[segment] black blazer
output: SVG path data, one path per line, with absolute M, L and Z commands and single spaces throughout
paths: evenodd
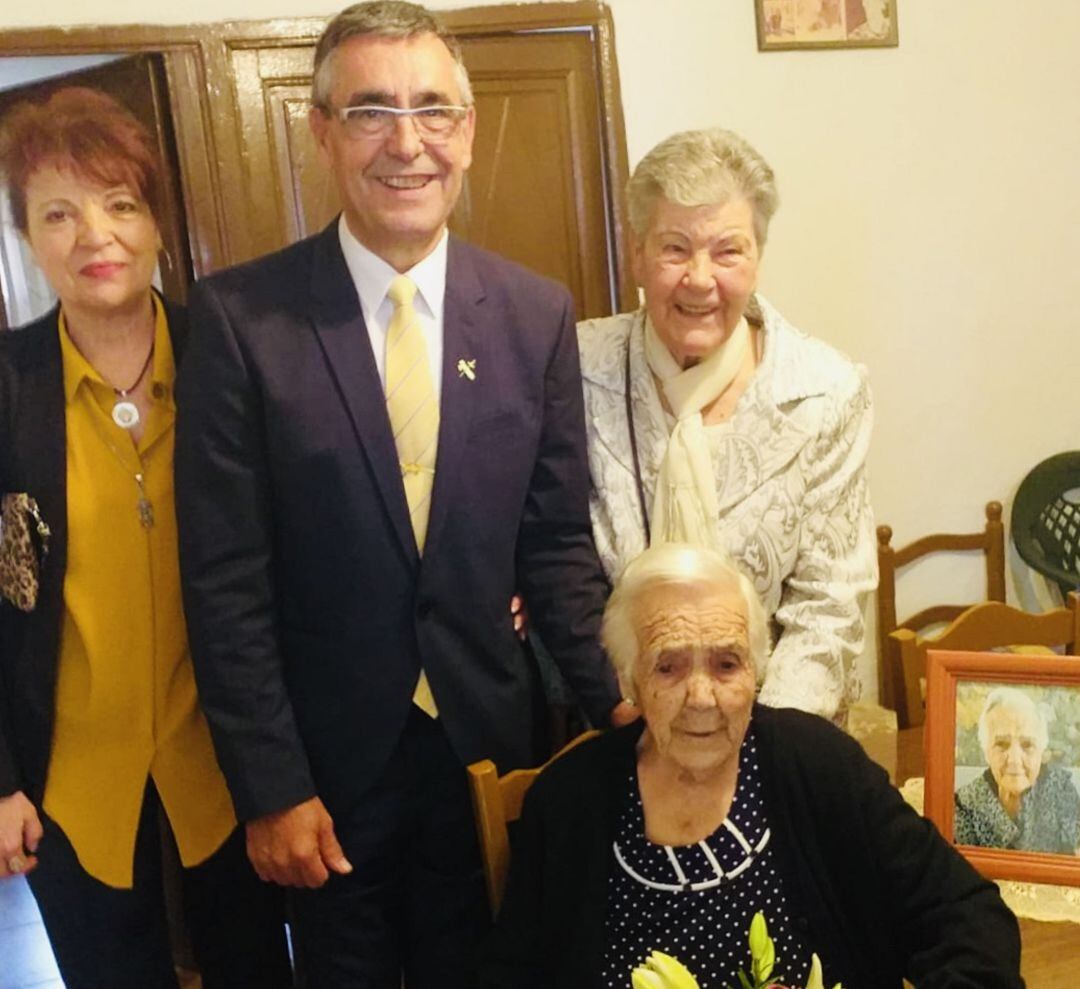
M 852 989 L 900 989 L 902 975 L 923 989 L 1021 989 L 1019 927 L 993 884 L 979 876 L 931 823 L 917 815 L 855 741 L 821 718 L 798 711 L 755 706 L 753 720 L 767 816 L 779 864 L 792 900 L 788 906 L 793 921 L 822 961 L 826 987 L 840 981 Z M 541 775 L 528 794 L 517 830 L 505 896 L 477 989 L 598 989 L 602 967 L 608 874 L 614 863 L 612 844 L 628 777 L 636 765 L 636 744 L 644 725 L 639 722 L 576 747 Z
M 51 530 L 49 552 L 42 569 L 38 602 L 34 611 L 26 614 L 0 599 L 0 797 L 22 789 L 37 804 L 42 798 L 50 754 L 55 708 L 55 695 L 67 544 L 66 429 L 62 358 L 57 328 L 58 308 L 19 330 L 0 332 L 0 493 L 27 492 L 33 496 Z M 186 310 L 166 302 L 165 306 L 175 357 L 178 364 L 186 335 Z
M 451 239 L 448 252 L 438 463 L 423 561 L 417 555 L 379 378 L 356 292 L 341 252 L 336 221 L 316 237 L 196 284 L 190 303 L 191 340 L 178 387 L 177 491 L 185 606 L 201 698 L 240 818 L 252 819 L 319 795 L 333 811 L 358 799 L 384 767 L 404 726 L 417 673 L 423 665 L 439 704 L 441 721 L 462 763 L 491 756 L 505 769 L 532 761 L 532 675 L 512 628 L 507 605 L 516 587 L 527 595 L 534 622 L 593 719 L 602 723 L 618 700 L 616 683 L 596 638 L 607 589 L 591 537 L 582 399 L 572 304 L 566 290 L 490 253 Z M 458 371 L 459 360 L 476 361 L 473 378 Z

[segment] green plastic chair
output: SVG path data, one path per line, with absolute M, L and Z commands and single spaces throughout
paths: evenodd
M 1021 482 L 1014 501 L 1011 517 L 1011 537 L 1019 555 L 1029 566 L 1059 586 L 1065 598 L 1070 591 L 1080 590 L 1080 451 L 1070 451 L 1050 457 L 1038 464 Z

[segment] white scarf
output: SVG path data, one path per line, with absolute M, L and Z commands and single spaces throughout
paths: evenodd
M 660 379 L 662 391 L 676 419 L 658 475 L 652 510 L 651 543 L 686 542 L 715 547 L 718 510 L 715 475 L 701 412 L 726 390 L 742 368 L 750 338 L 747 321 L 743 317 L 726 341 L 704 360 L 690 368 L 682 369 L 657 334 L 650 320 L 646 317 L 644 339 L 646 360 L 651 371 Z

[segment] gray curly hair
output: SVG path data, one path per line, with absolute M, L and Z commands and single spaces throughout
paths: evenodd
M 745 139 L 729 130 L 714 128 L 680 132 L 669 137 L 650 150 L 635 168 L 627 187 L 629 222 L 634 233 L 640 240 L 647 234 L 658 200 L 662 198 L 683 206 L 696 206 L 724 203 L 734 196 L 745 197 L 752 206 L 754 230 L 759 249 L 764 247 L 770 221 L 780 203 L 773 170 L 765 160 Z

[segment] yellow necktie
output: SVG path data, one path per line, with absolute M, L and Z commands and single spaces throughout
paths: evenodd
M 436 460 L 439 414 L 423 333 L 413 305 L 417 286 L 408 278 L 399 274 L 392 282 L 387 295 L 395 306 L 386 339 L 386 393 L 387 409 L 400 463 L 403 483 L 416 545 L 422 556 L 428 523 Z M 412 701 L 432 718 L 437 717 L 438 710 L 425 674 L 421 671 Z

